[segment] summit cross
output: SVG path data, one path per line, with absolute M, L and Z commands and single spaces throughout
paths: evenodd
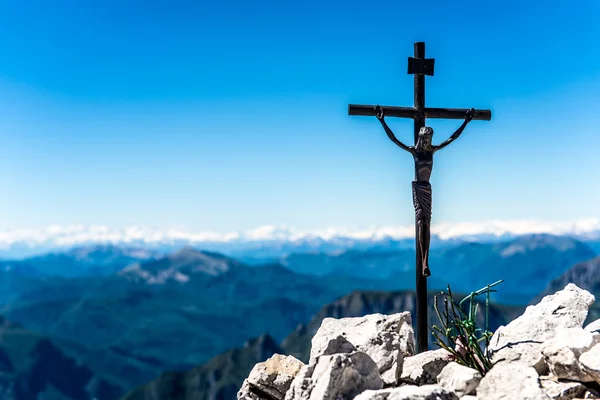
M 350 104 L 348 108 L 348 115 L 369 116 L 377 116 L 390 140 L 404 150 L 412 154 L 415 162 L 415 179 L 412 183 L 415 212 L 416 247 L 416 288 L 417 302 L 416 306 L 417 348 L 418 353 L 428 350 L 428 321 L 427 278 L 430 274 L 428 262 L 429 254 L 432 188 L 429 182 L 433 166 L 433 154 L 445 147 L 458 138 L 471 120 L 491 120 L 491 110 L 439 108 L 425 107 L 425 75 L 434 76 L 434 59 L 425 59 L 425 44 L 417 41 L 414 45 L 414 57 L 408 57 L 408 74 L 414 75 L 414 107 L 381 106 L 377 105 L 360 105 Z M 463 123 L 452 136 L 439 145 L 432 145 L 433 130 L 425 125 L 425 118 L 450 119 L 464 119 Z M 414 122 L 414 146 L 408 146 L 398 140 L 385 121 L 386 116 L 392 117 L 411 118 Z

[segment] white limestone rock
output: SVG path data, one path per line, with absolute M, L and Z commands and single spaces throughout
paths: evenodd
M 335 336 L 333 334 L 328 337 L 323 340 L 322 341 L 320 337 L 316 342 L 314 338 L 317 336 L 312 338 L 311 356 L 309 364 L 313 363 L 316 358 L 321 355 L 329 355 L 343 353 L 351 353 L 359 350 L 346 338 L 342 335 Z M 318 349 L 319 354 L 317 354 L 317 350 L 315 350 L 315 355 L 313 358 L 313 349 Z
M 540 377 L 540 382 L 541 386 L 549 397 L 554 400 L 571 400 L 584 397 L 586 390 L 586 386 L 579 382 L 569 381 L 562 381 L 552 377 L 544 376 L 546 377 Z
M 585 327 L 585 330 L 591 332 L 595 332 L 600 333 L 600 319 L 597 320 L 592 322 Z
M 529 306 L 522 315 L 505 326 L 501 326 L 494 334 L 488 348 L 491 353 L 492 363 L 514 362 L 518 361 L 534 368 L 540 373 L 545 373 L 547 369 L 540 347 L 542 343 L 554 337 L 557 329 L 562 328 L 581 328 L 587 316 L 588 310 L 594 301 L 594 296 L 587 291 L 579 288 L 575 285 L 570 283 L 562 290 L 543 298 L 537 305 Z
M 254 393 L 266 393 L 271 398 L 277 400 L 283 400 L 292 382 L 304 364 L 293 356 L 287 356 L 276 354 L 264 362 L 256 364 L 248 376 L 247 381 L 251 388 L 255 388 Z
M 397 383 L 401 371 L 403 358 L 415 354 L 414 332 L 411 323 L 411 316 L 409 311 L 391 315 L 373 314 L 362 317 L 337 319 L 331 318 L 325 318 L 312 340 L 312 344 L 309 364 L 313 364 L 318 356 L 340 353 L 348 353 L 356 350 L 368 354 L 377 365 L 382 378 L 386 385 L 393 385 Z
M 302 368 L 292 383 L 290 389 L 286 392 L 285 400 L 352 400 L 359 394 L 366 390 L 377 390 L 383 388 L 383 382 L 380 376 L 377 364 L 365 353 L 359 352 L 341 354 L 325 355 L 319 357 L 311 364 Z
M 513 363 L 501 363 L 494 366 L 483 378 L 477 388 L 477 397 L 481 400 L 506 400 L 510 399 L 519 400 L 549 400 L 550 398 L 542 388 L 540 384 L 539 376 L 534 368 L 519 362 Z
M 400 382 L 417 385 L 428 385 L 437 383 L 437 377 L 441 372 L 452 360 L 452 354 L 442 348 L 437 350 L 428 351 L 409 357 L 405 358 L 400 379 Z
M 600 334 L 590 332 L 586 331 L 582 328 L 564 328 L 556 331 L 556 336 L 541 345 L 541 350 L 546 364 L 553 375 L 558 378 L 583 382 L 590 382 L 594 381 L 594 377 L 587 372 L 585 367 L 580 364 L 579 357 L 584 353 L 600 342 Z
M 600 344 L 597 344 L 589 350 L 582 354 L 579 358 L 581 364 L 585 370 L 590 376 L 594 378 L 595 382 L 600 383 Z
M 437 377 L 437 381 L 438 385 L 454 392 L 459 396 L 469 395 L 474 392 L 482 378 L 482 375 L 477 370 L 461 365 L 456 362 L 451 362 L 445 366 Z
M 358 396 L 353 400 L 459 400 L 459 397 L 451 391 L 440 386 L 430 385 L 418 386 L 406 385 L 401 387 L 379 390 L 375 391 L 373 390 L 365 391 Z

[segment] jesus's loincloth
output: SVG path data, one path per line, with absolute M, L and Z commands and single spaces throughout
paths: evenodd
M 415 209 L 416 215 L 416 220 L 419 221 L 420 220 L 429 224 L 431 220 L 432 210 L 432 191 L 430 183 L 426 181 L 412 181 L 413 197 L 413 201 Z

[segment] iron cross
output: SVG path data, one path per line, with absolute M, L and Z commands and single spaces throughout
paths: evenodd
M 445 147 L 460 136 L 468 123 L 472 120 L 491 120 L 491 110 L 431 108 L 425 107 L 425 75 L 434 76 L 434 59 L 425 59 L 425 44 L 417 41 L 414 45 L 414 57 L 408 58 L 408 74 L 414 74 L 414 107 L 400 107 L 369 105 L 349 105 L 348 115 L 376 116 L 380 121 L 388 137 L 397 145 L 413 155 L 415 162 L 415 181 L 413 181 L 413 200 L 415 208 L 416 251 L 416 285 L 417 303 L 416 307 L 417 321 L 417 351 L 422 352 L 428 350 L 428 329 L 427 278 L 430 274 L 428 265 L 431 211 L 431 187 L 429 180 L 433 165 L 433 153 Z M 437 146 L 431 143 L 433 130 L 425 126 L 425 118 L 452 119 L 464 119 L 463 123 L 451 137 Z M 414 146 L 408 146 L 397 139 L 384 120 L 385 116 L 411 118 L 414 122 Z

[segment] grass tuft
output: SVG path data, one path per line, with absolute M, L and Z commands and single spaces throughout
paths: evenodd
M 500 280 L 474 292 L 464 298 L 459 303 L 454 299 L 449 284 L 446 292 L 442 292 L 434 297 L 434 308 L 440 322 L 440 326 L 432 325 L 431 330 L 438 346 L 448 351 L 454 356 L 457 363 L 478 370 L 483 376 L 493 367 L 486 350 L 493 333 L 489 331 L 489 305 L 490 293 L 497 291 L 491 288 L 504 281 Z M 480 295 L 485 295 L 485 328 L 477 328 L 476 317 L 480 305 L 474 300 Z M 438 299 L 441 295 L 444 306 L 440 307 Z

